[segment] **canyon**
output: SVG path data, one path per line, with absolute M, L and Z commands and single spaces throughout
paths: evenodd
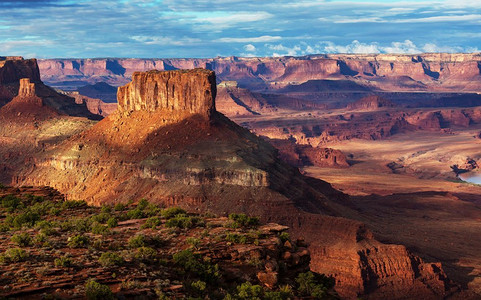
M 478 107 L 479 55 L 425 55 L 399 56 L 326 55 L 305 57 L 259 58 L 173 59 L 146 60 L 132 59 L 38 60 L 43 81 L 68 91 L 56 91 L 45 86 L 36 72 L 35 60 L 5 58 L 4 65 L 19 69 L 19 78 L 5 80 L 5 105 L 0 109 L 1 183 L 17 186 L 51 186 L 71 199 L 82 199 L 93 205 L 124 203 L 143 198 L 164 206 L 180 206 L 192 212 L 208 212 L 223 215 L 236 211 L 258 216 L 265 222 L 275 222 L 288 226 L 293 237 L 306 239 L 311 255 L 311 270 L 335 277 L 335 289 L 342 298 L 390 299 L 427 298 L 476 299 L 479 295 L 481 267 L 477 242 L 466 244 L 462 241 L 479 234 L 481 188 L 458 183 L 450 165 L 465 167 L 469 159 L 478 161 L 477 147 L 481 112 Z M 74 92 L 78 87 L 99 82 L 118 85 L 117 105 Z M 38 116 L 23 112 L 31 104 L 44 109 Z M 41 89 L 50 91 L 46 98 Z M 19 112 L 27 118 L 17 118 Z

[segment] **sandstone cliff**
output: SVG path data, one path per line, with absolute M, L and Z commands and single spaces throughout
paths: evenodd
M 126 83 L 134 71 L 188 69 L 199 67 L 214 70 L 220 80 L 233 80 L 238 82 L 241 87 L 257 90 L 282 88 L 288 85 L 303 83 L 310 80 L 339 79 L 348 80 L 370 88 L 393 91 L 411 91 L 421 89 L 431 91 L 464 91 L 481 92 L 480 76 L 481 54 L 432 54 L 410 55 L 345 55 L 332 54 L 298 57 L 252 58 L 243 58 L 233 57 L 206 59 L 112 59 L 40 60 L 43 79 L 54 86 L 73 79 L 91 83 L 104 81 L 117 86 Z
M 150 71 L 145 73 L 137 72 L 132 75 L 132 82 L 124 86 L 119 88 L 117 96 L 118 108 L 120 112 L 133 111 L 166 111 L 166 119 L 175 112 L 187 116 L 198 114 L 208 119 L 215 109 L 216 83 L 214 72 L 203 69 L 195 69 L 187 71 Z
M 440 297 L 448 293 L 449 282 L 438 267 L 418 272 L 419 258 L 412 259 L 403 246 L 385 246 L 376 241 L 366 227 L 358 222 L 326 215 L 338 216 L 350 209 L 347 196 L 333 189 L 328 183 L 303 176 L 294 168 L 279 160 L 276 149 L 215 111 L 215 81 L 211 72 L 197 70 L 188 72 L 150 72 L 134 76 L 135 82 L 119 90 L 124 102 L 119 105 L 119 110 L 90 128 L 69 138 L 60 144 L 39 153 L 22 166 L 17 167 L 12 183 L 16 185 L 48 185 L 58 189 L 70 198 L 86 200 L 93 204 L 121 202 L 144 197 L 167 206 L 178 205 L 194 211 L 210 211 L 222 214 L 230 212 L 243 212 L 259 216 L 266 221 L 276 221 L 292 227 L 291 232 L 295 237 L 305 236 L 313 252 L 312 269 L 336 277 L 336 289 L 342 297 L 351 298 L 366 294 L 378 293 L 378 299 L 385 297 L 396 299 L 405 295 L 415 288 L 416 294 L 427 298 Z M 170 108 L 172 98 L 155 98 L 153 92 L 142 90 L 146 87 L 155 89 L 156 85 L 172 87 L 164 90 L 171 95 L 180 90 L 177 102 L 186 104 Z M 390 283 L 395 289 L 383 288 Z M 171 82 L 172 77 L 180 80 Z
M 60 94 L 51 88 L 43 84 L 40 78 L 39 70 L 36 59 L 25 60 L 20 57 L 7 57 L 5 58 L 0 58 L 0 107 L 6 104 L 17 96 L 16 105 L 16 110 L 22 110 L 20 103 L 25 102 L 37 101 L 37 104 L 48 107 L 52 110 L 62 114 L 74 116 L 80 116 L 95 119 L 100 119 L 100 116 L 96 116 L 89 112 L 85 105 L 78 105 L 73 98 Z M 24 99 L 19 102 L 18 99 Z M 28 110 L 30 108 L 24 107 Z

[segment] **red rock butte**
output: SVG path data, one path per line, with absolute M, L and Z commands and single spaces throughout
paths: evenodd
M 132 77 L 132 81 L 125 86 L 119 87 L 117 95 L 118 105 L 119 112 L 136 111 L 160 111 L 164 112 L 167 119 L 171 117 L 172 113 L 179 113 L 186 117 L 198 114 L 208 119 L 215 110 L 216 82 L 215 72 L 203 69 L 194 69 L 192 70 L 166 71 L 161 71 L 135 72 Z

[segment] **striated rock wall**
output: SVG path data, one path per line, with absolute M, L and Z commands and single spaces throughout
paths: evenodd
M 43 60 L 39 61 L 43 79 L 54 85 L 60 82 L 73 80 L 68 77 L 74 75 L 76 80 L 92 83 L 104 81 L 117 86 L 125 83 L 132 75 L 134 71 L 189 69 L 201 67 L 214 70 L 220 80 L 228 80 L 237 81 L 241 87 L 258 90 L 283 88 L 287 85 L 302 83 L 311 80 L 334 79 L 348 79 L 377 89 L 407 91 L 423 89 L 433 91 L 466 91 L 481 92 L 481 85 L 479 81 L 481 72 L 481 54 L 439 54 L 399 55 L 384 54 L 374 55 L 354 55 L 342 54 L 316 55 L 300 57 L 283 57 L 245 58 L 231 57 L 207 59 L 77 59 Z
M 171 112 L 175 111 L 184 113 L 188 115 L 198 114 L 208 118 L 215 109 L 216 84 L 215 73 L 204 69 L 196 69 L 187 71 L 161 71 L 137 72 L 132 75 L 132 82 L 119 88 L 117 96 L 118 108 L 120 112 L 131 111 L 152 111 L 161 110 Z
M 28 78 L 24 78 L 20 79 L 20 86 L 19 88 L 18 97 L 31 97 L 36 95 L 35 92 L 35 83 L 30 82 L 30 79 Z

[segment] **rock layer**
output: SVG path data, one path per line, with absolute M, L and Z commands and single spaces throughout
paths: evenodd
M 241 87 L 247 87 L 251 89 L 275 89 L 310 80 L 335 79 L 351 80 L 370 87 L 385 90 L 400 90 L 409 91 L 422 89 L 436 91 L 470 91 L 481 92 L 480 75 L 481 71 L 481 54 L 438 54 L 403 55 L 381 54 L 376 55 L 338 54 L 315 55 L 300 57 L 285 57 L 245 58 L 231 57 L 207 59 L 72 59 L 40 60 L 40 66 L 45 81 L 54 84 L 72 80 L 68 77 L 74 75 L 76 80 L 92 83 L 104 81 L 117 86 L 125 83 L 134 71 L 188 69 L 199 67 L 215 70 L 219 79 L 237 81 Z
M 215 89 L 210 71 L 178 72 L 165 73 L 151 72 L 137 76 L 143 79 L 118 93 L 132 102 L 119 103 L 122 108 L 89 129 L 71 137 L 57 146 L 42 150 L 16 170 L 12 182 L 16 185 L 47 185 L 55 187 L 70 198 L 86 200 L 93 204 L 110 203 L 145 198 L 167 206 L 178 205 L 191 210 L 215 212 L 221 214 L 232 212 L 243 212 L 259 216 L 266 221 L 274 221 L 290 226 L 293 236 L 305 236 L 312 250 L 319 250 L 312 257 L 312 269 L 336 276 L 337 284 L 336 289 L 342 297 L 352 298 L 381 289 L 385 282 L 392 282 L 402 293 L 392 293 L 388 296 L 394 299 L 409 292 L 414 286 L 419 287 L 419 295 L 443 297 L 449 285 L 448 281 L 440 281 L 435 292 L 425 282 L 439 275 L 440 270 L 429 270 L 425 273 L 417 272 L 405 248 L 399 246 L 395 256 L 389 247 L 377 242 L 362 223 L 328 215 L 339 216 L 350 210 L 348 197 L 332 188 L 328 183 L 301 175 L 297 169 L 279 160 L 276 149 L 269 144 L 215 111 L 214 101 Z M 155 82 L 168 83 L 151 77 L 163 78 L 169 74 L 169 78 L 185 78 L 173 83 L 172 90 L 180 91 L 187 103 L 174 109 L 168 108 L 170 115 L 166 114 L 166 100 L 148 96 L 153 91 L 143 91 L 142 88 L 155 88 Z M 257 275 L 269 286 L 277 280 L 268 272 Z M 409 280 L 404 280 L 405 274 L 392 266 L 402 265 L 402 270 L 411 270 Z M 201 87 L 195 87 L 194 83 L 198 81 L 198 72 L 202 72 Z M 135 95 L 135 99 L 127 98 L 126 94 Z M 384 265 L 393 271 L 384 272 Z M 164 122 L 168 118 L 177 122 Z M 190 93 L 199 97 L 189 98 Z M 210 104 L 199 100 L 211 100 Z M 373 260 L 367 264 L 362 260 Z M 382 281 L 377 278 L 389 278 Z M 335 252 L 340 247 L 344 250 Z
M 120 111 L 152 111 L 163 110 L 169 112 L 180 112 L 184 115 L 191 115 L 198 114 L 204 117 L 208 118 L 215 109 L 216 81 L 214 72 L 202 69 L 196 69 L 187 71 L 151 71 L 143 73 L 137 72 L 132 75 L 132 82 L 119 88 L 117 98 Z

